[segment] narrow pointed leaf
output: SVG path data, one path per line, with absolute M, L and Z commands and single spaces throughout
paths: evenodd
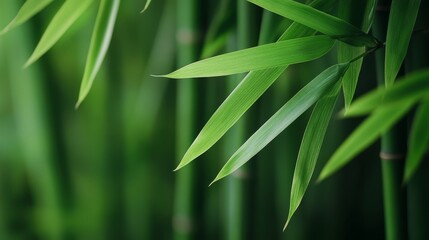
M 391 86 L 394 82 L 396 77 L 400 69 L 407 52 L 409 44 L 420 5 L 420 0 L 392 0 L 390 11 L 388 26 L 386 39 L 385 72 L 385 86 Z
M 410 133 L 409 149 L 407 154 L 406 163 L 405 169 L 404 182 L 406 182 L 410 179 L 421 163 L 424 155 L 429 146 L 429 132 L 427 127 L 429 122 L 429 101 L 424 101 L 419 107 L 417 111 L 413 122 L 411 134 Z
M 352 45 L 373 47 L 378 45 L 378 41 L 373 37 L 369 35 L 347 22 L 341 19 L 316 9 L 308 5 L 291 0 L 248 0 L 251 2 L 270 11 L 314 29 L 320 32 L 338 39 Z
M 413 105 L 417 101 L 414 99 L 408 99 L 393 105 L 379 108 L 362 123 L 343 143 L 336 151 L 324 167 L 319 177 L 318 181 L 324 180 L 349 162 L 358 154 L 375 141 L 383 133 L 392 127 Z
M 186 165 L 205 152 L 217 142 L 240 118 L 252 105 L 274 82 L 284 71 L 288 66 L 274 68 L 263 70 L 249 72 L 241 82 L 221 105 L 207 122 L 182 159 L 176 170 Z M 283 41 L 293 38 L 297 38 L 314 35 L 316 31 L 298 23 L 292 23 L 288 29 L 282 34 L 278 41 Z M 330 9 L 333 5 L 333 0 L 314 0 L 309 5 L 322 9 Z
M 348 116 L 357 116 L 364 115 L 369 113 L 378 107 L 382 105 L 387 106 L 393 104 L 413 98 L 417 98 L 418 99 L 424 96 L 429 90 L 429 69 L 421 70 L 408 74 L 398 81 L 391 87 L 387 88 L 382 87 L 375 90 L 354 101 L 350 107 L 345 114 Z
M 26 67 L 33 63 L 37 60 L 51 48 L 63 35 L 71 26 L 83 13 L 90 5 L 94 0 L 67 0 L 59 10 L 54 17 L 48 26 L 37 46 L 33 53 L 24 66 Z
M 0 33 L 0 35 L 5 33 L 18 26 L 24 23 L 29 19 L 42 10 L 54 0 L 27 0 L 23 5 L 16 16 Z
M 308 186 L 314 171 L 327 128 L 330 120 L 341 89 L 341 81 L 338 81 L 336 85 L 321 99 L 317 103 L 309 119 L 301 144 L 294 172 L 290 198 L 290 202 L 288 218 L 284 227 L 285 229 L 300 204 Z
M 277 67 L 304 62 L 316 59 L 327 53 L 332 47 L 334 43 L 333 39 L 327 36 L 320 35 L 287 40 L 263 45 L 221 55 L 206 59 L 190 64 L 164 76 L 170 78 L 186 78 L 209 77 L 229 75 L 234 74 Z
M 78 100 L 76 108 L 80 105 L 85 98 L 89 92 L 96 76 L 100 68 L 105 56 L 110 43 L 118 11 L 119 10 L 120 0 L 101 0 L 94 29 L 93 32 L 90 46 L 89 51 L 87 58 L 84 75 L 82 81 Z
M 337 82 L 339 81 L 350 64 L 337 64 L 325 70 L 316 77 L 296 94 L 261 127 L 238 149 L 223 167 L 213 182 L 217 181 L 227 176 L 232 173 L 248 161 L 292 123 L 317 101 Z
M 377 0 L 367 0 L 363 1 L 359 0 L 350 0 L 348 1 L 340 1 L 339 13 L 341 18 L 344 19 L 353 24 L 360 27 L 367 34 L 374 18 L 376 4 Z M 347 110 L 351 103 L 354 95 L 361 69 L 363 59 L 361 58 L 352 63 L 343 78 L 343 88 L 345 104 L 345 109 Z M 352 46 L 341 42 L 338 46 L 338 58 L 339 62 L 344 62 L 352 60 L 365 52 L 365 48 Z
M 151 3 L 152 0 L 146 0 L 146 3 L 142 11 L 140 12 L 142 13 L 147 10 L 147 9 Z

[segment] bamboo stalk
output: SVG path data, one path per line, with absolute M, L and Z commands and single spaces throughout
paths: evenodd
M 407 132 L 406 119 L 400 121 L 381 137 L 381 148 L 380 155 L 382 167 L 383 194 L 384 202 L 385 230 L 387 240 L 394 240 L 407 239 L 407 231 L 406 190 L 402 185 L 402 178 L 404 170 L 404 164 L 407 142 Z M 390 1 L 380 1 L 379 3 L 374 26 L 374 35 L 380 39 L 385 40 L 387 31 L 387 26 L 389 14 L 388 10 L 390 6 Z M 384 85 L 384 50 L 378 51 L 376 56 L 377 78 L 380 86 Z
M 194 164 L 176 173 L 175 195 L 173 223 L 174 239 L 178 240 L 193 239 L 194 226 L 194 211 L 193 206 L 195 174 Z M 196 90 L 196 84 L 195 80 L 189 79 L 179 80 L 177 87 L 177 111 L 176 115 L 177 119 L 176 132 L 177 136 L 176 145 L 177 159 L 180 160 L 186 150 L 190 145 L 196 132 L 195 125 L 197 105 Z M 197 60 L 198 18 L 198 10 L 199 2 L 196 0 L 182 0 L 177 6 L 177 62 L 178 66 L 183 66 Z

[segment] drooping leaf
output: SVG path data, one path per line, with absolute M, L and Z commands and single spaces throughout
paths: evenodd
M 409 147 L 407 154 L 406 163 L 405 169 L 404 182 L 407 182 L 412 176 L 415 172 L 422 161 L 425 153 L 429 146 L 429 132 L 427 127 L 429 122 L 429 101 L 425 100 L 419 107 L 415 115 L 410 136 Z
M 344 0 L 340 1 L 339 16 L 343 19 L 361 28 L 366 33 L 368 32 L 374 18 L 376 4 L 377 0 L 368 0 L 364 1 L 360 0 L 350 0 L 348 1 Z M 348 109 L 352 101 L 354 95 L 358 80 L 363 60 L 362 58 L 352 63 L 343 78 L 343 88 L 345 104 L 345 108 Z M 365 52 L 365 48 L 352 46 L 342 42 L 338 46 L 338 58 L 339 62 L 344 62 L 352 60 Z
M 170 78 L 185 78 L 208 77 L 221 76 L 234 74 L 277 67 L 314 60 L 326 54 L 332 47 L 334 43 L 333 39 L 327 36 L 319 35 L 288 40 L 272 43 L 224 54 L 192 63 L 173 72 L 163 76 Z
M 354 101 L 350 108 L 345 112 L 346 116 L 357 116 L 364 115 L 369 113 L 378 107 L 382 105 L 387 106 L 393 104 L 413 98 L 417 98 L 418 99 L 425 95 L 429 90 L 429 69 L 421 70 L 408 74 L 401 79 L 396 82 L 392 87 L 387 88 L 381 87 L 373 91 Z
M 248 0 L 251 2 L 268 10 L 314 29 L 320 32 L 338 39 L 339 40 L 357 46 L 363 46 L 374 47 L 379 44 L 377 40 L 349 23 L 341 19 L 316 9 L 308 5 L 291 0 Z
M 186 165 L 205 152 L 217 142 L 240 118 L 252 105 L 274 82 L 284 71 L 288 66 L 250 72 L 234 90 L 215 112 L 205 125 L 197 137 L 187 151 L 176 170 Z M 282 34 L 278 41 L 282 41 L 293 38 L 298 38 L 315 34 L 315 30 L 309 28 L 303 25 L 296 23 L 292 23 L 288 29 Z M 313 0 L 310 5 L 320 9 L 330 9 L 333 5 L 334 0 Z
M 94 0 L 67 0 L 59 10 L 54 17 L 48 26 L 37 46 L 30 58 L 26 61 L 25 68 L 37 60 L 51 48 L 63 35 L 71 26 L 83 13 L 90 5 Z
M 385 66 L 385 86 L 391 86 L 394 82 L 396 77 L 400 69 L 407 52 L 409 44 L 420 5 L 420 0 L 392 0 L 392 4 L 390 10 L 387 32 L 386 41 Z
M 314 108 L 309 120 L 301 143 L 299 152 L 294 172 L 290 198 L 290 203 L 288 217 L 284 229 L 285 229 L 300 204 L 308 186 L 314 171 L 327 128 L 333 112 L 337 99 L 341 89 L 341 81 L 338 81 L 337 83 L 323 98 L 319 100 Z
M 336 83 L 340 80 L 349 65 L 348 63 L 344 64 L 338 64 L 331 67 L 322 72 L 296 94 L 261 127 L 237 150 L 220 171 L 213 182 L 217 181 L 227 176 L 232 173 L 248 161 L 284 130 L 317 101 Z
M 147 9 L 151 3 L 152 0 L 146 0 L 146 3 L 142 11 L 140 12 L 142 13 L 147 10 Z
M 393 105 L 385 106 L 379 108 L 373 113 L 357 128 L 353 132 L 335 152 L 324 167 L 319 177 L 318 181 L 324 180 L 352 160 L 354 157 L 371 144 L 383 133 L 389 129 L 413 106 L 417 99 L 407 99 L 405 100 Z
M 119 10 L 120 0 L 101 0 L 99 8 L 95 25 L 92 36 L 89 50 L 86 63 L 84 75 L 82 81 L 76 108 L 80 105 L 90 91 L 91 87 L 96 76 L 100 68 L 105 56 L 110 43 L 118 11 Z
M 4 34 L 14 28 L 24 23 L 29 19 L 42 10 L 54 0 L 27 0 L 23 5 L 16 16 L 0 33 L 0 35 Z

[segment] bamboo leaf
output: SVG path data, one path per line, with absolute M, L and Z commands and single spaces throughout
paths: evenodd
M 319 177 L 318 181 L 322 181 L 352 160 L 354 157 L 371 144 L 383 133 L 389 129 L 412 107 L 416 100 L 412 98 L 398 103 L 394 105 L 387 106 L 379 108 L 364 121 L 343 143 L 336 151 L 324 167 Z
M 360 26 L 365 33 L 367 34 L 373 22 L 376 4 L 377 0 L 366 0 L 363 4 L 361 0 L 350 0 L 348 1 L 340 1 L 339 13 L 341 18 L 348 21 L 356 26 Z M 359 77 L 363 59 L 361 58 L 352 63 L 343 78 L 343 88 L 345 104 L 345 108 L 348 109 L 352 101 Z M 352 60 L 365 52 L 365 48 L 352 46 L 341 42 L 338 46 L 338 58 L 339 62 L 344 62 Z
M 151 3 L 152 0 L 146 0 L 146 3 L 142 11 L 140 12 L 142 13 L 147 10 L 147 9 Z
M 388 26 L 386 39 L 385 72 L 385 86 L 391 86 L 394 82 L 396 77 L 400 69 L 407 52 L 408 47 L 414 27 L 420 4 L 420 0 L 392 0 L 390 11 Z
M 260 128 L 237 150 L 224 166 L 216 177 L 213 183 L 223 178 L 232 173 L 248 161 L 292 123 L 326 93 L 335 83 L 339 81 L 350 64 L 337 64 L 325 70 L 316 77 L 296 94 Z
M 206 59 L 190 64 L 164 76 L 170 78 L 185 78 L 208 77 L 221 76 L 234 74 L 277 67 L 304 62 L 316 59 L 327 53 L 332 47 L 334 43 L 333 39 L 327 36 L 320 35 L 287 40 L 263 45 L 233 52 Z
M 4 34 L 14 28 L 24 23 L 29 19 L 42 10 L 54 0 L 27 0 L 23 5 L 16 16 L 0 33 L 0 35 Z
M 290 198 L 290 202 L 288 218 L 284 227 L 285 229 L 300 204 L 308 186 L 314 171 L 327 128 L 330 120 L 339 94 L 341 89 L 341 81 L 338 81 L 336 85 L 321 99 L 317 103 L 311 115 L 308 123 L 301 143 L 299 152 L 294 172 Z
M 274 68 L 263 70 L 250 72 L 241 82 L 215 112 L 205 125 L 185 154 L 176 170 L 177 170 L 189 163 L 212 147 L 240 118 L 250 107 L 274 82 L 284 71 L 288 66 Z M 314 30 L 298 23 L 292 23 L 288 29 L 282 34 L 278 41 L 283 41 L 288 39 L 314 35 Z M 333 0 L 314 0 L 309 5 L 322 9 L 329 9 L 333 4 Z
M 101 0 L 94 29 L 93 32 L 90 46 L 89 51 L 87 58 L 84 75 L 82 81 L 78 100 L 76 108 L 80 105 L 90 91 L 91 87 L 96 76 L 100 68 L 105 56 L 110 43 L 118 11 L 119 10 L 120 0 Z
M 419 107 L 417 111 L 414 119 L 410 136 L 409 147 L 406 160 L 405 173 L 404 178 L 404 182 L 406 182 L 410 179 L 421 163 L 424 155 L 429 145 L 429 132 L 427 128 L 427 124 L 429 123 L 429 101 L 425 100 Z
M 357 116 L 364 115 L 369 113 L 381 105 L 386 106 L 398 103 L 412 98 L 416 98 L 418 99 L 424 96 L 429 90 L 429 69 L 421 70 L 408 74 L 399 80 L 391 87 L 387 88 L 381 87 L 373 91 L 354 101 L 354 102 L 346 112 L 345 111 L 346 116 Z
M 27 61 L 24 67 L 26 67 L 33 63 L 37 60 L 51 48 L 63 35 L 71 26 L 83 13 L 90 5 L 94 0 L 67 0 L 59 10 L 54 17 L 47 28 L 42 37 L 36 48 L 31 56 Z
M 374 47 L 379 44 L 375 38 L 365 33 L 349 23 L 341 19 L 323 12 L 305 4 L 290 0 L 248 0 L 251 2 L 270 11 L 314 29 L 320 32 L 352 45 Z

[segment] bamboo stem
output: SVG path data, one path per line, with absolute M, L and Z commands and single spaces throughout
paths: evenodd
M 177 173 L 175 192 L 175 212 L 173 218 L 174 239 L 180 240 L 193 239 L 193 232 L 194 224 L 193 217 L 194 213 L 193 209 L 194 181 L 194 166 L 190 165 Z M 189 79 L 185 79 L 178 82 L 177 95 L 177 123 L 176 130 L 177 134 L 176 145 L 177 157 L 179 161 L 192 141 L 196 131 L 195 124 L 197 105 L 195 80 Z M 184 0 L 177 4 L 177 40 L 178 44 L 177 53 L 177 62 L 178 66 L 183 66 L 197 60 L 197 45 L 198 31 L 197 27 L 198 21 L 198 0 Z
M 406 152 L 407 140 L 407 130 L 406 121 L 404 118 L 394 126 L 386 133 L 381 138 L 381 150 L 380 155 L 382 167 L 383 195 L 384 201 L 385 231 L 387 240 L 394 240 L 407 239 L 406 200 L 406 190 L 402 185 L 402 178 L 404 170 L 404 160 Z M 376 37 L 384 40 L 386 37 L 389 12 L 388 12 L 390 1 L 380 1 L 378 7 L 374 28 Z M 377 52 L 376 58 L 377 72 L 377 78 L 380 86 L 384 85 L 384 58 L 385 54 L 384 49 Z

